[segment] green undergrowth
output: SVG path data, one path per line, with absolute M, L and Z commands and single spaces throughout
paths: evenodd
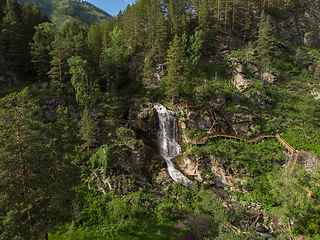
M 209 140 L 206 144 L 202 146 L 192 147 L 191 150 L 185 153 L 187 155 L 192 155 L 196 154 L 203 158 L 205 158 L 210 155 L 223 158 L 230 162 L 230 167 L 236 175 L 241 176 L 254 177 L 259 175 L 267 171 L 268 172 L 274 168 L 274 164 L 279 164 L 283 163 L 284 159 L 284 147 L 280 145 L 277 139 L 268 139 L 261 142 L 251 144 L 246 142 L 239 142 L 234 140 L 216 139 Z
M 103 195 L 94 189 L 88 190 L 85 186 L 78 188 L 78 197 L 77 204 L 80 211 L 78 215 L 74 217 L 73 221 L 57 230 L 55 234 L 50 235 L 50 239 L 54 240 L 85 239 L 149 239 L 160 240 L 179 239 L 191 231 L 200 239 L 211 239 L 217 237 L 224 239 L 239 239 L 237 235 L 231 229 L 226 226 L 226 223 L 236 221 L 241 222 L 243 217 L 242 213 L 244 209 L 238 208 L 231 211 L 223 207 L 214 193 L 209 189 L 204 186 L 199 187 L 196 182 L 192 188 L 187 188 L 180 184 L 174 184 L 172 192 L 164 191 L 160 195 L 149 189 L 143 188 L 136 192 L 132 192 L 124 196 L 119 196 L 113 190 Z M 244 239 L 258 239 L 251 225 L 248 231 L 251 233 L 250 238 L 241 238 Z

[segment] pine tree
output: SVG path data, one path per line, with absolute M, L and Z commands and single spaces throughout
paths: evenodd
M 47 73 L 53 81 L 57 82 L 61 85 L 67 82 L 68 67 L 67 62 L 67 58 L 64 46 L 64 42 L 62 36 L 58 32 L 55 37 L 54 41 L 52 43 L 52 50 L 50 53 L 50 57 L 51 55 L 52 59 L 50 63 L 51 64 L 51 68 L 49 72 Z
M 178 36 L 176 35 L 173 40 L 170 44 L 167 55 L 167 60 L 165 64 L 168 66 L 168 72 L 169 82 L 166 91 L 167 96 L 172 98 L 173 94 L 181 94 L 183 91 L 182 86 L 184 78 L 183 71 L 184 73 L 186 61 L 184 51 L 182 47 L 181 42 Z
M 93 24 L 95 25 L 91 25 L 91 26 L 88 33 L 87 41 L 88 47 L 90 51 L 91 62 L 92 64 L 91 66 L 92 68 L 95 72 L 100 74 L 100 68 L 99 70 L 101 57 L 102 47 L 102 36 L 100 26 L 97 24 Z
M 1 214 L 0 225 L 0 239 L 39 239 L 42 233 L 48 232 L 52 232 L 57 224 L 62 224 L 66 219 L 67 213 L 71 214 L 70 204 L 66 205 L 68 196 L 70 200 L 74 197 L 72 188 L 79 177 L 79 173 L 71 162 L 72 157 L 73 133 L 74 129 L 67 129 L 70 125 L 61 117 L 57 124 L 48 125 L 44 125 L 40 107 L 36 104 L 27 88 L 22 91 L 9 94 L 0 100 L 0 197 L 0 210 Z
M 86 149 L 88 158 L 90 155 L 90 146 L 92 146 L 95 141 L 95 137 L 94 136 L 97 129 L 97 125 L 95 121 L 93 120 L 91 115 L 90 115 L 88 107 L 87 106 L 84 110 L 80 123 L 81 128 L 79 132 L 79 135 L 85 143 L 81 146 Z
M 242 28 L 241 28 L 243 32 L 244 43 L 248 38 L 250 38 L 252 30 L 252 16 L 251 16 L 249 11 L 247 11 L 245 12 L 244 21 L 242 25 Z
M 102 38 L 103 46 L 102 48 L 105 49 L 110 47 L 110 43 L 111 39 L 110 37 L 110 33 L 113 29 L 114 21 L 110 20 L 111 19 L 106 19 L 102 26 L 100 27 L 101 29 Z
M 106 84 L 106 91 L 108 94 L 110 90 L 112 86 L 111 87 L 112 80 L 114 77 L 112 74 L 113 70 L 114 72 L 115 64 L 114 55 L 112 49 L 113 48 L 106 48 L 102 53 L 102 59 L 100 64 L 100 68 L 102 73 L 102 79 L 104 79 Z
M 260 19 L 260 25 L 259 34 L 257 39 L 255 43 L 256 45 L 256 49 L 259 61 L 259 64 L 261 68 L 261 70 L 268 70 L 275 45 L 275 37 L 274 37 L 272 32 L 273 28 L 270 23 L 269 18 L 270 17 L 265 15 L 264 11 L 262 11 Z
M 72 207 L 69 200 L 75 198 L 75 191 L 74 187 L 80 182 L 80 172 L 78 167 L 74 163 L 74 157 L 76 154 L 76 146 L 80 143 L 80 139 L 73 133 L 78 130 L 76 121 L 71 119 L 68 115 L 68 111 L 67 107 L 64 111 L 59 107 L 57 111 L 58 117 L 57 122 L 48 124 L 46 145 L 48 149 L 46 174 L 43 177 L 43 181 L 44 185 L 42 190 L 43 198 L 43 209 L 42 214 L 43 220 L 41 228 L 46 240 L 48 239 L 48 233 L 52 231 L 56 226 L 66 221 L 66 217 L 71 217 L 72 211 Z
M 33 39 L 34 33 L 35 35 L 36 30 L 34 27 L 41 23 L 42 19 L 41 18 L 41 13 L 38 7 L 25 1 L 23 5 L 22 6 L 22 16 L 24 28 L 24 33 L 25 39 L 27 43 L 31 43 Z
M 118 29 L 116 26 L 110 34 L 111 42 L 110 41 L 110 46 L 112 49 L 114 57 L 115 69 L 116 89 L 118 89 L 119 85 L 119 73 L 121 66 L 122 68 L 124 57 L 125 52 L 127 48 L 127 47 L 123 42 L 123 31 Z
M 86 44 L 86 41 L 88 33 L 88 29 L 84 26 L 82 27 L 80 27 L 78 32 L 74 37 L 74 44 L 75 50 L 74 48 L 75 54 L 74 52 L 75 56 L 79 56 L 83 58 L 86 58 L 88 54 L 88 48 Z
M 7 13 L 3 19 L 2 27 L 2 31 L 0 37 L 0 54 L 6 61 L 4 67 L 9 70 L 13 71 L 17 71 L 21 69 L 24 65 L 25 61 L 24 61 L 22 41 L 22 28 L 19 15 L 15 11 L 14 9 L 17 8 L 10 0 L 7 0 L 5 11 Z
M 1 104 L 0 141 L 0 152 L 1 156 L 0 175 L 1 200 L 0 204 L 1 212 L 6 214 L 1 218 L 0 229 L 6 230 L 1 232 L 1 238 L 8 239 L 13 239 L 17 236 L 21 235 L 25 238 L 35 238 L 35 222 L 33 214 L 34 208 L 33 203 L 37 197 L 37 193 L 30 190 L 35 188 L 37 184 L 35 177 L 38 175 L 44 160 L 42 155 L 43 147 L 39 142 L 41 141 L 41 130 L 42 126 L 39 117 L 35 115 L 38 110 L 34 102 L 30 101 L 29 93 L 26 89 L 20 93 L 13 93 L 0 100 Z
M 153 82 L 152 83 L 153 77 L 153 65 L 152 54 L 153 53 L 149 52 L 144 62 L 143 75 L 143 80 L 144 84 L 148 86 L 148 87 L 149 101 L 150 99 L 151 85 Z
M 32 61 L 34 64 L 34 66 L 37 70 L 40 81 L 43 79 L 45 80 L 43 81 L 47 81 L 47 74 L 50 68 L 50 64 L 51 58 L 49 54 L 52 50 L 52 44 L 56 30 L 52 24 L 50 23 L 44 22 L 46 23 L 39 24 L 36 28 L 35 26 L 36 32 L 33 37 L 33 43 L 31 43 L 32 55 L 33 56 Z
M 155 25 L 156 32 L 155 43 L 155 50 L 157 53 L 157 60 L 158 64 L 163 64 L 164 62 L 165 57 L 167 48 L 168 48 L 168 34 L 167 27 L 165 23 L 165 16 L 161 9 L 161 7 L 160 5 L 157 9 L 156 16 L 157 14 Z

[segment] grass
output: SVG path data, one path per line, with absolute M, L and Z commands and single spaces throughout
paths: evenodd
M 58 29 L 62 29 L 65 24 L 70 21 L 75 20 L 81 24 L 89 26 L 94 23 L 98 23 L 102 24 L 106 17 L 101 13 L 92 9 L 88 6 L 78 3 L 65 0 L 60 1 L 56 0 L 44 0 L 40 2 L 33 0 L 29 0 L 29 2 L 34 4 L 38 6 L 42 13 L 46 13 L 54 24 L 56 25 Z M 20 4 L 24 2 L 23 0 L 19 0 Z

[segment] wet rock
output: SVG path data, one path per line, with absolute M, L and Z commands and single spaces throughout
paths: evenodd
M 194 176 L 196 179 L 197 180 L 201 182 L 203 181 L 203 179 L 201 175 L 203 171 L 202 172 L 199 168 L 199 158 L 194 158 L 182 157 L 181 161 L 176 161 L 177 165 L 182 169 L 184 173 L 190 176 Z
M 155 110 L 150 102 L 142 103 L 141 102 L 137 100 L 132 105 L 129 110 L 129 113 L 130 125 L 136 133 L 137 134 L 142 138 L 144 142 L 151 146 L 156 147 L 156 145 L 155 138 L 156 140 L 155 134 L 158 120 L 156 111 Z
M 232 83 L 239 91 L 244 91 L 251 83 L 250 79 L 245 76 L 245 75 L 241 73 L 237 73 L 234 77 Z
M 179 122 L 180 126 L 182 129 L 186 129 L 187 127 L 187 126 L 184 122 L 180 121 Z

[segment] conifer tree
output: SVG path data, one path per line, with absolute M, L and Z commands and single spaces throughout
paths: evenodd
M 50 61 L 51 67 L 50 72 L 49 70 L 48 74 L 52 80 L 60 84 L 60 85 L 67 82 L 67 79 L 66 79 L 68 71 L 67 58 L 65 50 L 64 45 L 63 37 L 58 32 L 55 37 L 53 42 L 52 43 L 52 50 L 50 53 L 52 60 Z
M 256 49 L 258 56 L 259 60 L 259 64 L 261 68 L 261 70 L 268 70 L 272 54 L 275 47 L 275 37 L 274 37 L 272 32 L 273 28 L 270 23 L 269 18 L 270 17 L 265 15 L 264 11 L 262 11 L 260 19 L 260 25 L 259 34 L 257 39 L 255 43 L 256 45 Z
M 152 52 L 149 52 L 144 62 L 143 75 L 143 80 L 144 84 L 148 86 L 148 87 L 149 101 L 150 99 L 151 85 L 153 82 L 152 83 L 153 75 L 153 67 Z
M 24 28 L 25 41 L 28 43 L 31 43 L 33 39 L 33 37 L 36 31 L 34 27 L 41 23 L 42 19 L 41 18 L 41 13 L 38 7 L 32 4 L 31 4 L 27 1 L 25 1 L 22 6 L 22 16 Z
M 52 128 L 48 129 L 48 124 L 44 126 L 40 108 L 32 98 L 27 88 L 22 91 L 10 94 L 0 100 L 0 197 L 0 210 L 1 214 L 0 223 L 0 239 L 39 239 L 43 233 L 53 231 L 54 226 L 61 224 L 66 220 L 66 215 L 71 213 L 70 205 L 67 204 L 68 211 L 65 211 L 66 200 L 68 196 L 72 198 L 72 187 L 76 182 L 75 178 L 79 178 L 79 174 L 75 171 L 75 167 L 71 163 L 72 150 L 69 148 L 74 139 L 73 130 L 67 129 L 68 124 L 61 118 L 57 124 L 53 124 Z
M 88 31 L 86 27 L 84 26 L 80 27 L 78 32 L 74 37 L 74 43 L 75 50 L 74 48 L 75 54 L 74 52 L 75 56 L 79 56 L 83 58 L 86 58 L 88 54 L 88 48 L 86 44 L 86 42 Z
M 5 68 L 12 71 L 16 71 L 20 70 L 23 66 L 25 61 L 24 60 L 22 44 L 22 27 L 20 17 L 15 11 L 17 7 L 9 0 L 7 0 L 5 11 L 6 15 L 3 19 L 2 26 L 2 31 L 0 37 L 0 55 L 6 60 L 5 64 Z
M 34 64 L 34 66 L 37 70 L 40 81 L 42 80 L 47 81 L 47 74 L 50 68 L 50 64 L 51 58 L 49 54 L 52 50 L 52 42 L 53 42 L 56 31 L 53 25 L 50 23 L 45 22 L 35 27 L 36 31 L 36 32 L 33 37 L 33 43 L 31 43 L 32 55 L 33 56 L 32 61 Z
M 111 42 L 110 41 L 110 46 L 112 49 L 112 51 L 114 56 L 113 60 L 114 58 L 115 69 L 116 89 L 118 89 L 119 83 L 119 73 L 120 69 L 122 66 L 124 58 L 125 50 L 126 52 L 127 47 L 123 42 L 123 31 L 118 29 L 116 26 L 110 34 Z
M 95 139 L 95 131 L 98 129 L 97 124 L 92 118 L 91 114 L 90 116 L 89 108 L 87 107 L 85 107 L 80 123 L 81 129 L 80 127 L 79 136 L 85 143 L 81 146 L 86 149 L 88 158 L 90 155 L 90 148 L 96 140 Z
M 114 77 L 112 74 L 113 70 L 114 72 L 115 64 L 114 55 L 112 49 L 113 48 L 106 48 L 102 53 L 101 67 L 102 77 L 105 81 L 106 85 L 106 92 L 109 93 L 111 86 L 112 80 Z
M 94 134 L 97 129 L 97 125 L 92 118 L 90 114 L 89 110 L 93 105 L 96 95 L 99 91 L 95 85 L 90 81 L 89 76 L 89 69 L 87 60 L 80 59 L 82 58 L 78 56 L 77 57 L 73 57 L 68 60 L 68 63 L 70 67 L 70 74 L 72 74 L 71 80 L 72 84 L 75 89 L 76 93 L 76 99 L 79 104 L 84 110 L 80 124 L 81 127 L 79 135 L 85 142 L 82 146 L 86 148 L 88 158 L 90 154 L 90 147 L 95 142 Z
M 88 33 L 87 41 L 88 47 L 90 51 L 91 62 L 92 64 L 91 66 L 92 68 L 95 72 L 100 74 L 100 68 L 99 70 L 101 57 L 102 45 L 102 36 L 100 26 L 97 24 L 93 24 L 95 25 L 91 25 L 91 26 Z
M 110 37 L 110 33 L 113 29 L 114 25 L 114 21 L 110 20 L 111 19 L 106 19 L 103 24 L 102 24 L 100 28 L 101 28 L 102 39 L 103 47 L 101 48 L 105 49 L 110 47 L 110 43 L 111 39 Z M 125 24 L 127 25 L 126 22 Z
M 165 57 L 167 48 L 168 48 L 168 34 L 167 27 L 165 23 L 165 16 L 161 9 L 161 7 L 160 5 L 157 9 L 156 16 L 155 27 L 156 31 L 155 46 L 155 50 L 157 53 L 157 61 L 159 64 L 163 64 L 164 62 Z
M 167 60 L 165 64 L 168 66 L 168 75 L 169 79 L 168 86 L 167 85 L 166 93 L 168 97 L 172 97 L 173 94 L 179 94 L 184 91 L 181 87 L 183 83 L 184 78 L 183 73 L 185 69 L 186 60 L 185 57 L 184 51 L 182 47 L 181 41 L 177 35 L 176 34 L 173 40 L 170 44 L 167 55 Z
M 244 21 L 242 25 L 242 26 L 241 30 L 242 28 L 243 34 L 244 42 L 249 38 L 250 38 L 251 33 L 252 29 L 252 16 L 251 16 L 249 11 L 246 11 L 244 17 Z

